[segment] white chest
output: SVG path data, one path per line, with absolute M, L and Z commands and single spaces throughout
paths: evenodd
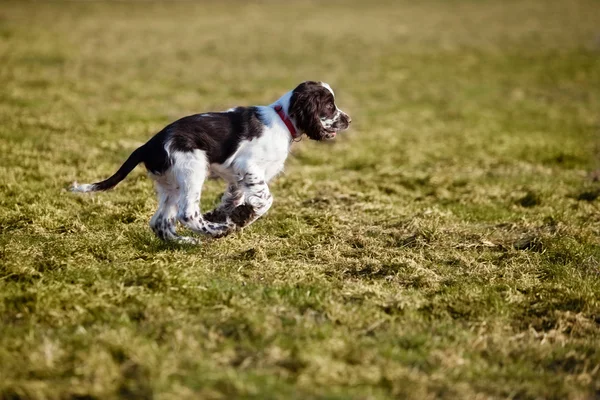
M 258 169 L 264 174 L 264 178 L 269 181 L 283 170 L 290 148 L 290 139 L 277 128 L 265 129 L 265 134 L 258 138 L 247 143 L 245 151 L 242 156 L 246 158 L 245 162 L 249 167 Z
M 233 182 L 241 180 L 246 172 L 250 172 L 262 175 L 266 181 L 270 181 L 274 177 L 282 171 L 290 149 L 291 142 L 289 134 L 284 124 L 283 129 L 280 124 L 274 124 L 273 126 L 267 127 L 261 136 L 252 140 L 242 142 L 235 154 L 222 164 L 211 164 L 211 171 L 227 181 Z

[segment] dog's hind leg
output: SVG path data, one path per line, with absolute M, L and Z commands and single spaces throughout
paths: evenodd
M 150 227 L 160 239 L 168 241 L 176 241 L 190 243 L 195 243 L 196 239 L 189 237 L 177 235 L 176 230 L 177 207 L 179 198 L 179 192 L 177 189 L 177 185 L 173 178 L 168 175 L 162 176 L 157 176 L 151 175 L 155 182 L 159 206 L 156 212 L 150 222 Z
M 172 153 L 173 161 L 173 172 L 178 186 L 179 194 L 178 208 L 177 218 L 182 224 L 194 232 L 215 237 L 220 237 L 226 234 L 235 226 L 228 217 L 224 222 L 211 222 L 204 219 L 199 207 L 202 187 L 207 174 L 207 162 L 205 153 L 199 149 L 192 152 L 176 152 Z

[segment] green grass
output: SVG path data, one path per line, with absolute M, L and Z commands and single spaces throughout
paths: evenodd
M 592 0 L 557 1 L 310 1 L 284 2 L 267 0 L 251 4 L 228 2 L 1 2 L 0 15 L 0 399 L 139 399 L 316 398 L 332 399 L 437 398 L 591 399 L 600 396 L 600 154 L 600 3 Z M 284 174 L 271 183 L 275 203 L 268 215 L 241 233 L 196 246 L 165 244 L 154 238 L 147 224 L 156 204 L 151 184 L 140 167 L 113 191 L 84 197 L 65 191 L 71 181 L 90 182 L 111 175 L 132 150 L 172 120 L 188 114 L 238 105 L 269 103 L 298 83 L 311 78 L 332 83 L 340 106 L 353 115 L 353 128 L 331 143 L 295 144 Z M 210 182 L 202 200 L 204 210 L 214 205 L 223 185 Z

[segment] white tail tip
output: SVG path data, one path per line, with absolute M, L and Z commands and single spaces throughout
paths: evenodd
M 75 192 L 80 192 L 82 193 L 94 191 L 94 184 L 81 184 L 81 185 L 74 181 L 70 188 L 70 191 Z

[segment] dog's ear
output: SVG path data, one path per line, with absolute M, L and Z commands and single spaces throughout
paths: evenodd
M 307 134 L 308 137 L 314 140 L 322 140 L 326 133 L 320 120 L 320 114 L 322 105 L 323 89 L 317 82 L 304 82 L 295 89 L 290 100 L 290 104 L 288 112 L 290 117 L 295 123 L 297 128 Z

